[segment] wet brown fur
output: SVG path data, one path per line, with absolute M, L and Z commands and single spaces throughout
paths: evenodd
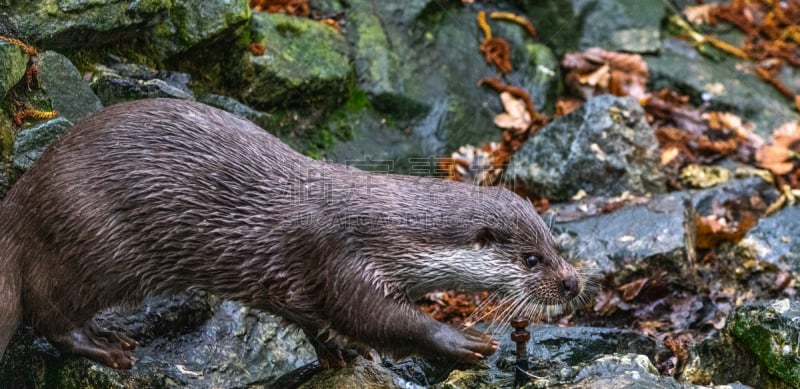
M 19 322 L 24 319 L 63 351 L 85 355 L 115 367 L 130 368 L 132 340 L 93 327 L 92 317 L 98 310 L 121 304 L 138 304 L 143 297 L 199 288 L 282 316 L 301 327 L 311 338 L 324 365 L 341 365 L 337 345 L 325 341 L 330 334 L 389 353 L 452 357 L 472 361 L 495 350 L 487 338 L 434 321 L 419 311 L 412 302 L 427 291 L 450 288 L 499 291 L 504 294 L 524 292 L 529 304 L 559 304 L 575 296 L 564 290 L 564 280 L 577 274 L 557 253 L 548 230 L 529 203 L 505 189 L 477 187 L 434 179 L 367 173 L 340 165 L 319 162 L 300 155 L 252 123 L 202 104 L 155 98 L 111 106 L 77 124 L 24 174 L 0 205 L 0 357 Z M 524 260 L 532 253 L 543 257 L 542 263 L 531 269 Z M 109 343 L 98 347 L 98 338 Z

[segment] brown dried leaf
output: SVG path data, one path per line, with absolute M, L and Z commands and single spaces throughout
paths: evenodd
M 668 148 L 662 151 L 661 154 L 661 163 L 662 165 L 666 165 L 673 161 L 673 160 L 679 156 L 680 152 L 680 150 L 676 147 L 668 147 Z
M 283 13 L 288 15 L 306 17 L 310 14 L 310 9 L 307 0 L 250 0 L 250 6 L 253 10 L 258 12 L 279 13 Z
M 592 72 L 581 74 L 577 78 L 580 83 L 585 85 L 594 86 L 604 89 L 608 88 L 611 77 L 611 70 L 610 66 L 606 63 Z
M 650 279 L 646 277 L 626 284 L 618 287 L 618 291 L 622 292 L 622 296 L 624 301 L 629 302 L 637 297 L 649 280 Z
M 617 309 L 620 302 L 619 298 L 614 291 L 610 290 L 602 290 L 598 291 L 595 299 L 595 303 L 593 307 L 594 312 L 595 312 L 601 316 L 606 316 L 612 313 Z
M 752 131 L 755 127 L 753 123 L 749 123 L 745 124 L 743 120 L 737 115 L 727 112 L 709 112 L 702 115 L 703 119 L 707 120 L 710 129 L 717 130 L 729 130 L 734 132 L 737 138 L 748 143 L 753 147 L 760 147 L 765 142 L 757 135 Z
M 484 55 L 485 60 L 488 64 L 493 65 L 503 74 L 508 73 L 512 70 L 510 45 L 504 38 L 492 37 L 483 41 L 480 46 L 480 50 Z
M 556 103 L 556 107 L 554 116 L 559 117 L 563 116 L 571 112 L 580 107 L 583 103 L 583 101 L 579 99 L 570 97 L 561 97 Z
M 582 52 L 567 54 L 562 61 L 562 66 L 569 71 L 565 78 L 569 87 L 585 99 L 597 94 L 610 93 L 621 96 L 631 96 L 640 98 L 645 96 L 645 86 L 649 73 L 646 62 L 638 55 L 613 52 L 604 50 L 600 48 L 591 48 Z
M 707 4 L 703 4 L 694 6 L 686 6 L 683 11 L 684 16 L 686 17 L 688 21 L 694 24 L 710 24 L 713 20 L 713 13 L 717 7 L 717 4 L 711 3 Z
M 773 130 L 773 143 L 787 148 L 791 148 L 800 142 L 800 121 L 790 121 Z
M 740 215 L 738 220 L 730 221 L 722 217 L 715 215 L 710 215 L 706 216 L 696 215 L 695 219 L 696 223 L 696 247 L 702 249 L 710 249 L 715 247 L 723 241 L 728 241 L 734 243 L 738 243 L 744 236 L 749 229 L 756 224 L 758 217 L 754 212 L 744 210 Z
M 796 121 L 784 123 L 773 131 L 773 140 L 772 144 L 764 145 L 757 149 L 755 155 L 756 164 L 771 171 L 777 175 L 783 175 L 794 171 L 798 161 L 796 157 L 799 150 L 800 152 L 800 122 Z
M 501 92 L 500 97 L 503 105 L 506 112 L 501 113 L 495 116 L 494 121 L 495 125 L 501 128 L 519 131 L 527 131 L 532 122 L 531 116 L 527 109 L 525 102 L 521 99 L 515 98 L 508 92 Z

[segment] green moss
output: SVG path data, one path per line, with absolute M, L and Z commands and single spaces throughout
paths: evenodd
M 789 304 L 788 300 L 780 300 L 770 305 L 762 307 L 751 307 L 739 309 L 733 314 L 733 319 L 729 325 L 731 333 L 744 344 L 759 359 L 769 372 L 782 379 L 794 387 L 800 387 L 800 359 L 796 352 L 800 335 L 800 330 L 783 312 L 789 309 L 784 307 Z
M 142 64 L 154 68 L 164 68 L 164 63 L 161 59 L 151 40 L 147 36 L 144 35 L 126 40 L 119 44 L 110 44 L 94 47 L 81 49 L 65 50 L 59 52 L 68 57 L 71 61 L 82 74 L 95 71 L 95 66 L 104 62 L 110 57 L 118 57 L 126 59 L 130 63 Z
M 367 95 L 363 90 L 353 88 L 346 101 L 342 106 L 327 117 L 326 123 L 320 130 L 313 133 L 309 136 L 310 145 L 309 150 L 306 151 L 306 155 L 316 159 L 322 158 L 326 150 L 330 149 L 337 142 L 347 141 L 353 139 L 355 123 L 361 116 L 362 111 L 366 109 L 372 109 L 370 101 Z
M 242 96 L 242 100 L 258 109 L 274 112 L 278 110 L 312 106 L 316 109 L 328 110 L 339 106 L 347 94 L 350 81 L 353 77 L 353 70 L 350 62 L 348 45 L 344 38 L 332 28 L 316 21 L 277 14 L 258 13 L 253 15 L 252 20 L 253 36 L 257 42 L 264 44 L 267 51 L 263 56 L 249 56 L 254 76 L 253 81 Z
M 362 90 L 358 89 L 354 89 L 350 94 L 348 99 L 345 103 L 343 108 L 345 112 L 350 112 L 359 111 L 365 108 L 370 108 L 370 101 L 366 93 Z
M 5 192 L 9 188 L 13 178 L 13 173 L 11 167 L 11 158 L 13 153 L 14 143 L 14 129 L 10 120 L 6 112 L 0 111 L 0 200 Z

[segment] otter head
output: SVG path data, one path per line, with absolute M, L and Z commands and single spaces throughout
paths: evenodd
M 425 188 L 433 201 L 421 202 L 410 201 L 405 203 L 404 211 L 418 215 L 427 214 L 426 223 L 402 223 L 394 227 L 394 237 L 381 243 L 381 249 L 387 260 L 396 265 L 403 264 L 388 271 L 410 298 L 415 299 L 433 290 L 456 289 L 467 291 L 489 290 L 503 296 L 522 313 L 524 309 L 534 310 L 544 306 L 568 304 L 581 294 L 584 282 L 574 268 L 560 256 L 550 231 L 530 202 L 505 189 L 490 187 L 471 187 L 463 184 L 443 183 L 430 185 Z

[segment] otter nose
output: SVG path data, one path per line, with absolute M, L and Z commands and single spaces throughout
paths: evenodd
M 563 286 L 566 292 L 566 296 L 570 299 L 575 297 L 579 294 L 580 290 L 579 281 L 577 277 L 573 276 L 569 276 L 563 280 Z

